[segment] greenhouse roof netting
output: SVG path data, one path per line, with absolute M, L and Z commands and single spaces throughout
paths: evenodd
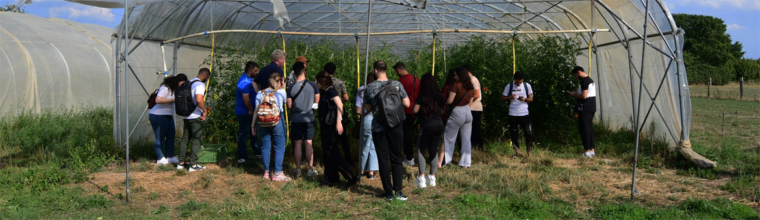
M 113 31 L 117 41 L 125 36 L 137 42 L 125 50 L 148 46 L 159 48 L 166 44 L 174 46 L 174 54 L 183 54 L 180 45 L 187 44 L 204 47 L 232 45 L 241 42 L 268 43 L 272 39 L 318 41 L 325 38 L 342 45 L 354 44 L 360 38 L 368 46 L 389 45 L 398 55 L 429 45 L 435 37 L 448 46 L 469 40 L 475 34 L 493 38 L 513 35 L 522 39 L 534 39 L 544 36 L 557 36 L 576 39 L 581 43 L 579 50 L 584 51 L 576 59 L 577 64 L 586 68 L 597 84 L 597 120 L 613 128 L 639 128 L 644 131 L 652 130 L 657 137 L 664 138 L 674 145 L 687 145 L 691 120 L 691 105 L 685 71 L 681 56 L 683 36 L 662 0 L 384 0 L 367 1 L 355 0 L 106 0 L 70 1 L 102 7 L 123 7 L 123 1 L 128 3 L 127 19 Z M 121 63 L 126 63 L 122 53 L 113 53 Z M 139 111 L 130 108 L 129 113 L 140 116 Z M 134 84 L 126 88 L 139 89 Z M 155 42 L 147 46 L 144 42 Z

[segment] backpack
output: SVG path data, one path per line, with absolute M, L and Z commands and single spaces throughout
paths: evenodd
M 508 95 L 506 96 L 512 96 L 512 92 L 513 84 L 515 83 L 510 83 L 508 89 Z M 522 82 L 525 84 L 526 90 L 526 94 L 527 96 L 527 91 L 532 91 L 530 84 L 526 83 L 528 82 Z
M 176 114 L 181 116 L 188 117 L 193 113 L 197 106 L 193 101 L 195 97 L 192 93 L 192 88 L 193 83 L 200 82 L 196 80 L 189 83 L 185 83 L 176 89 L 175 94 L 175 108 Z
M 338 107 L 332 100 L 328 100 L 327 107 L 327 112 L 324 116 L 320 115 L 322 123 L 323 123 L 327 125 L 336 125 L 337 121 L 337 112 L 339 111 Z M 335 89 L 332 86 L 327 89 L 331 88 Z
M 256 113 L 258 118 L 258 123 L 260 126 L 265 128 L 274 127 L 279 123 L 280 119 L 281 111 L 275 97 L 274 98 L 275 91 L 269 92 L 262 90 L 262 93 L 265 93 L 261 103 L 258 108 L 258 112 Z
M 385 125 L 389 128 L 394 128 L 402 124 L 406 117 L 404 112 L 402 100 L 399 89 L 395 88 L 393 85 L 393 80 L 388 80 L 387 84 L 383 86 L 377 95 L 377 98 L 379 98 L 379 102 L 377 104 L 378 112 L 377 116 L 378 116 L 377 120 L 381 122 L 381 124 Z

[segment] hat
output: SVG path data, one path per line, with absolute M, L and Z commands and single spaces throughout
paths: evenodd
M 310 61 L 304 56 L 300 56 L 296 58 L 296 62 L 300 62 L 307 63 Z

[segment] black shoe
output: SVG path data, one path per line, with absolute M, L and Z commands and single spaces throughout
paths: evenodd
M 403 193 L 399 191 L 400 192 L 396 192 L 395 197 L 396 200 L 405 201 L 409 200 L 408 199 L 408 197 L 403 194 Z
M 352 179 L 348 181 L 348 186 L 350 187 L 355 185 L 359 182 L 361 178 L 358 176 L 354 176 L 354 178 L 352 178 Z
M 375 175 L 373 174 L 368 174 L 367 173 L 366 178 L 370 180 L 374 180 L 375 179 Z
M 394 195 L 393 194 L 385 193 L 380 196 L 382 197 L 387 201 L 392 201 L 394 199 Z

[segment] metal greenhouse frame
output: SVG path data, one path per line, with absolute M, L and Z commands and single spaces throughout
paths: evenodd
M 597 120 L 610 127 L 635 129 L 637 137 L 635 153 L 637 162 L 640 137 L 648 121 L 660 129 L 654 134 L 668 140 L 692 161 L 710 161 L 696 154 L 690 154 L 689 131 L 691 124 L 691 103 L 682 56 L 683 31 L 678 28 L 662 0 L 373 0 L 367 1 L 351 0 L 186 0 L 102 0 L 83 3 L 97 5 L 91 2 L 119 3 L 125 10 L 124 20 L 115 31 L 115 101 L 114 131 L 117 142 L 127 147 L 128 158 L 131 135 L 137 127 L 147 128 L 143 120 L 145 109 L 138 120 L 130 119 L 130 113 L 140 113 L 137 109 L 130 109 L 129 96 L 141 97 L 150 93 L 138 76 L 145 73 L 134 72 L 128 56 L 145 42 L 160 42 L 164 75 L 176 75 L 178 66 L 178 51 L 184 45 L 210 47 L 243 41 L 266 42 L 271 39 L 282 38 L 283 42 L 295 39 L 314 41 L 327 38 L 339 43 L 350 44 L 366 36 L 365 53 L 368 58 L 370 46 L 384 42 L 393 43 L 393 49 L 398 53 L 433 43 L 436 37 L 451 46 L 476 34 L 482 34 L 488 37 L 508 35 L 524 38 L 533 38 L 545 35 L 581 38 L 584 55 L 578 57 L 578 64 L 586 67 L 597 80 L 599 111 Z M 635 161 L 631 191 L 631 200 L 637 192 Z M 167 62 L 164 46 L 171 46 L 172 60 Z M 129 85 L 130 75 L 134 76 L 139 86 Z M 130 88 L 143 91 L 138 95 L 128 93 Z M 365 60 L 365 76 L 368 70 L 369 60 Z M 716 166 L 713 162 L 703 166 Z

